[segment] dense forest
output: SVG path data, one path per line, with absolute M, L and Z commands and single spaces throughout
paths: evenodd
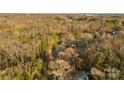
M 124 15 L 104 15 L 92 14 L 94 15 L 86 14 L 0 14 L 0 79 L 5 80 L 64 80 L 120 80 L 124 79 Z

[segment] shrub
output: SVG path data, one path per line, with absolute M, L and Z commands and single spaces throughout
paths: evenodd
M 45 70 L 43 61 L 40 59 L 36 59 L 30 62 L 23 63 L 19 62 L 20 63 L 16 66 L 10 67 L 12 68 L 7 68 L 3 71 L 0 71 L 0 79 L 6 79 L 10 80 L 11 79 L 24 80 L 39 79 L 43 79 L 44 77 L 44 70 Z
M 81 31 L 79 30 L 77 30 L 73 32 L 75 37 L 75 39 L 80 39 L 81 37 Z
M 14 32 L 19 32 L 19 33 L 28 31 L 28 28 L 24 26 L 16 26 L 11 29 L 13 33 Z

